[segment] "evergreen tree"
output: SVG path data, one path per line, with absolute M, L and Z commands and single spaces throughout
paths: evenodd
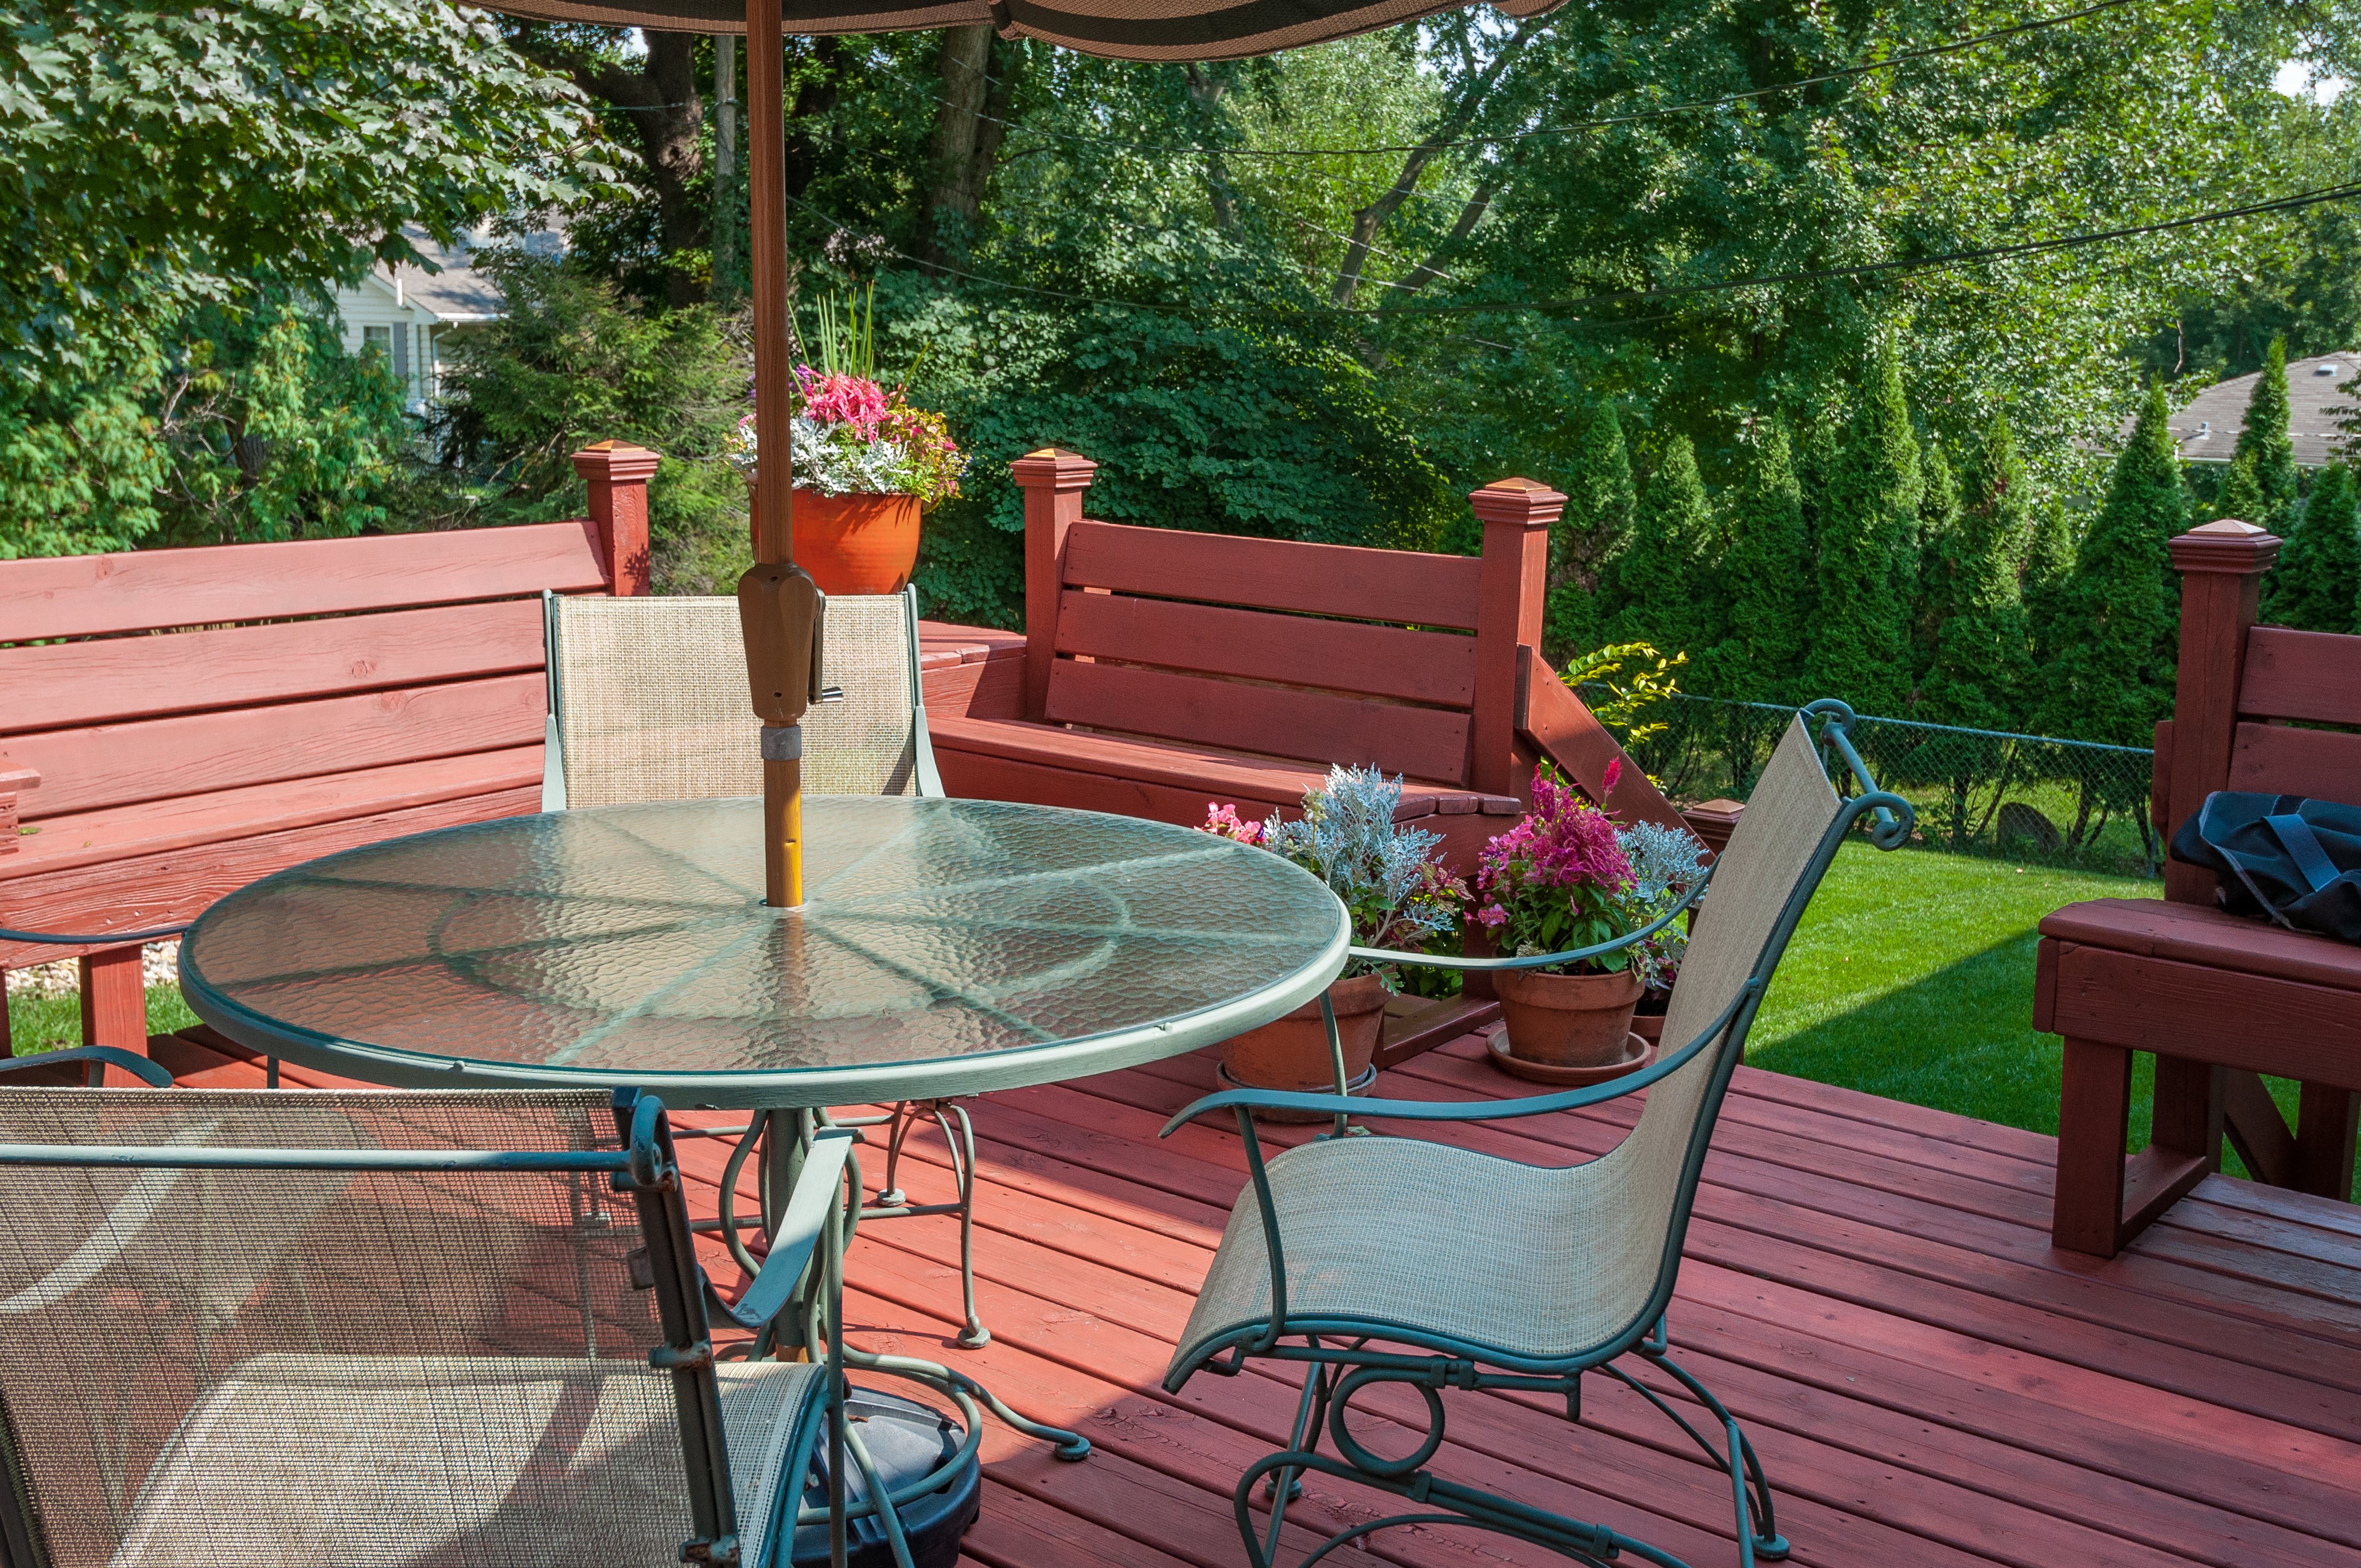
M 2054 499 L 2029 524 L 2019 578 L 2036 670 L 2046 672 L 2053 666 L 2061 640 L 2059 622 L 2065 587 L 2072 578 L 2077 542 L 2068 512 Z M 2028 693 L 2025 720 L 2029 728 L 2035 698 Z
M 2254 461 L 2250 455 L 2239 455 L 2228 465 L 2211 510 L 2212 520 L 2233 519 L 2265 526 L 2267 508 L 2257 484 Z
M 2284 336 L 2278 336 L 2270 343 L 2247 408 L 2235 454 L 2251 461 L 2254 481 L 2261 499 L 2261 515 L 2244 518 L 2284 537 L 2292 521 L 2298 493 L 2298 478 L 2289 431 L 2290 412 L 2286 369 L 2287 347 Z
M 1815 538 L 1817 617 L 1806 653 L 1805 685 L 1817 696 L 1841 697 L 1865 714 L 1901 712 L 1910 685 L 1907 615 L 1897 557 L 1913 536 L 1925 486 L 1897 366 L 1890 353 L 1880 353 L 1868 368 L 1864 391 L 1835 456 Z
M 1728 632 L 1711 661 L 1716 694 L 1748 700 L 1789 703 L 1803 700 L 1799 690 L 1807 630 L 1813 621 L 1812 561 L 1805 527 L 1801 489 L 1793 465 L 1785 425 L 1773 422 L 1752 448 L 1734 499 L 1721 576 L 1728 595 Z
M 1945 613 L 1937 627 L 1934 661 L 1920 693 L 1919 715 L 1932 722 L 1974 729 L 2011 730 L 2019 727 L 2031 674 L 2028 626 L 2018 570 L 2027 544 L 2026 474 L 2006 418 L 1993 420 L 1966 472 L 1966 505 L 1934 553 L 1933 565 L 1946 588 Z
M 2326 468 L 2316 481 L 2303 513 L 2270 576 L 2270 620 L 2302 630 L 2346 633 L 2356 630 L 2356 598 L 2361 598 L 2361 521 L 2356 520 L 2356 479 L 2350 468 L 2341 463 Z
M 2180 478 L 2174 441 L 2166 428 L 2170 412 L 2161 385 L 2155 386 L 2114 467 L 2104 504 L 2080 543 L 2074 573 L 2058 590 L 2054 651 L 2046 672 L 2048 692 L 2036 720 L 2042 732 L 2126 745 L 2152 745 L 2154 723 L 2169 711 L 2173 698 L 2178 606 L 2167 541 L 2187 528 L 2191 499 Z
M 1616 608 L 1611 623 L 1611 641 L 1649 643 L 1665 654 L 1685 653 L 1703 661 L 1720 641 L 1725 621 L 1716 576 L 1714 521 L 1687 436 L 1674 436 L 1641 501 L 1628 546 L 1613 564 L 1611 596 Z
M 1925 488 L 1914 528 L 1914 543 L 1904 553 L 1911 563 L 1905 602 L 1910 605 L 1914 674 L 1922 679 L 1935 660 L 1938 626 L 1955 611 L 1959 589 L 1948 554 L 1960 517 L 1960 493 L 1940 443 L 1929 437 L 1920 457 Z
M 1570 653 L 1587 652 L 1600 644 L 1603 619 L 1598 600 L 1603 573 L 1630 540 L 1636 509 L 1636 492 L 1626 445 L 1613 402 L 1604 397 L 1580 415 L 1583 427 L 1571 467 L 1564 476 L 1561 487 L 1568 499 L 1562 519 L 1552 530 L 1544 641 L 1547 657 L 1561 663 Z

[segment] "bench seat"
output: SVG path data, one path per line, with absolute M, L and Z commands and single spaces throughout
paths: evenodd
M 2314 935 L 2289 930 L 2268 922 L 2229 915 L 2217 908 L 2156 899 L 2100 899 L 2065 906 L 2043 919 L 2039 935 L 2067 943 L 2183 963 L 2205 965 L 2222 970 L 2361 992 L 2361 948 Z M 2356 1050 L 2361 1053 L 2361 1033 L 2356 1033 Z
M 1197 826 L 1213 803 L 1236 805 L 1242 817 L 1262 817 L 1276 809 L 1295 815 L 1306 792 L 1324 782 L 1328 769 L 1316 764 L 1159 739 L 1071 729 L 1044 722 L 929 714 L 929 730 L 947 790 L 955 796 L 1030 800 Z M 1481 794 L 1454 783 L 1406 779 L 1397 817 L 1443 834 L 1455 861 L 1509 826 L 1522 806 L 1515 796 Z

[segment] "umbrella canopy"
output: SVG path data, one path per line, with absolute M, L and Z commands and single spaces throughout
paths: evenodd
M 1030 37 L 1104 58 L 1152 61 L 1237 58 L 1326 41 L 1465 6 L 1466 0 L 950 0 L 931 5 L 847 0 L 492 0 L 492 9 L 542 20 L 747 35 L 751 245 L 756 445 L 760 469 L 753 502 L 754 566 L 738 585 L 753 707 L 763 726 L 765 902 L 775 908 L 802 905 L 801 716 L 818 691 L 818 635 L 824 602 L 811 578 L 794 565 L 789 501 L 788 423 L 793 400 L 784 214 L 784 33 L 841 34 L 992 25 L 1005 38 Z M 1561 0 L 1495 0 L 1495 8 L 1521 16 L 1548 10 Z
M 896 4 L 890 0 L 785 0 L 779 11 L 785 33 L 842 34 L 923 29 L 991 24 L 1005 38 L 1030 37 L 1103 58 L 1153 61 L 1238 58 L 1326 41 L 1465 6 L 1459 0 L 950 0 L 938 4 Z M 709 33 L 748 32 L 750 9 L 740 0 L 646 0 L 609 5 L 598 0 L 496 0 L 493 9 L 536 19 Z M 1516 16 L 1550 9 L 1559 0 L 1495 0 L 1495 8 Z

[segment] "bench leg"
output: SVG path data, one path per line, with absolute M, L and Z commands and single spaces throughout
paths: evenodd
M 2111 1258 L 2119 1248 L 2118 1234 L 2124 1190 L 2131 1053 L 2124 1048 L 2069 1038 L 2064 1042 L 2053 1217 L 2053 1244 L 2059 1248 Z
M 82 1043 L 108 1046 L 145 1055 L 148 1036 L 141 948 L 133 946 L 85 956 L 80 959 Z
M 2293 1186 L 2299 1191 L 2345 1201 L 2352 1195 L 2356 1152 L 2356 1131 L 2361 1131 L 2361 1094 L 2322 1084 L 2303 1083 L 2301 1089 Z
M 2064 1047 L 2057 1176 L 2053 1212 L 2053 1244 L 2061 1248 L 2110 1258 L 2218 1167 L 2223 1124 L 2224 1069 L 2208 1064 L 2158 1057 L 2151 1146 L 2126 1160 L 2123 1152 L 2126 1141 L 2132 1053 L 2127 1048 L 2069 1039 Z
M 5 969 L 0 969 L 0 1058 L 14 1057 L 13 1036 L 9 1015 Z

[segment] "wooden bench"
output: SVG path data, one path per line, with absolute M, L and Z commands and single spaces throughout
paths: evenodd
M 1071 453 L 1047 449 L 1012 466 L 1026 499 L 1027 622 L 1022 678 L 947 710 L 928 685 L 929 722 L 941 776 L 951 795 L 1058 804 L 1194 825 L 1215 800 L 1251 815 L 1294 810 L 1332 763 L 1375 765 L 1405 779 L 1400 817 L 1442 834 L 1461 868 L 1525 806 L 1534 762 L 1546 755 L 1628 820 L 1684 821 L 1636 767 L 1625 767 L 1612 792 L 1604 788 L 1607 770 L 1621 750 L 1539 656 L 1548 532 L 1566 498 L 1528 480 L 1503 480 L 1470 497 L 1485 532 L 1480 558 L 1334 546 L 1108 524 L 1082 515 L 1095 464 Z
M 71 957 L 81 959 L 83 1040 L 137 1050 L 148 1042 L 139 948 L 104 938 L 189 921 L 220 895 L 269 872 L 333 851 L 412 832 L 539 809 L 545 706 L 542 592 L 641 593 L 647 588 L 646 484 L 657 455 L 609 442 L 575 455 L 589 488 L 591 517 L 578 521 L 415 534 L 0 562 L 0 927 L 102 938 L 66 946 L 0 940 L 0 970 Z
M 2061 908 L 2040 924 L 2034 1025 L 2065 1036 L 2053 1240 L 2060 1247 L 2110 1257 L 2219 1165 L 2221 1139 L 2227 1135 L 2254 1176 L 2273 1184 L 2343 1200 L 2353 1179 L 2361 1092 L 2361 948 L 2221 912 L 2213 872 L 2176 862 L 2167 865 L 2164 900 L 2099 900 Z M 2183 587 L 2175 717 L 2158 729 L 2151 817 L 2169 834 L 2217 789 L 2361 799 L 2361 639 L 2255 625 L 2260 577 L 2274 563 L 2280 541 L 2250 524 L 2211 522 L 2170 542 Z M 2149 1148 L 2124 1158 L 2132 1053 L 2156 1056 L 2155 1129 Z M 2264 1072 L 2301 1081 L 2298 1124 L 2290 1131 L 2259 1078 Z

